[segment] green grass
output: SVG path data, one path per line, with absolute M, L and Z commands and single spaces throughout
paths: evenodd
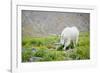
M 75 48 L 64 51 L 62 50 L 63 46 L 57 45 L 54 44 L 57 43 L 58 43 L 60 39 L 60 37 L 56 36 L 40 37 L 23 37 L 22 42 L 22 49 L 23 47 L 25 51 L 22 52 L 22 61 L 25 62 L 29 62 L 31 57 L 40 57 L 43 59 L 37 60 L 38 62 L 43 61 L 56 61 L 71 60 L 79 60 L 90 59 L 90 38 L 89 34 L 90 36 L 89 32 L 81 32 L 80 34 L 78 43 L 76 47 Z M 34 52 L 32 52 L 32 48 L 34 48 L 37 50 Z

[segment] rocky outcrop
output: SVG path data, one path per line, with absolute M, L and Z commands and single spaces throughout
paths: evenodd
M 75 26 L 80 30 L 78 31 L 89 31 L 90 23 L 90 14 L 88 13 L 81 13 L 65 12 L 58 12 L 38 11 L 26 10 L 22 10 L 22 35 L 25 36 L 33 36 L 31 37 L 38 36 L 42 36 L 53 35 L 57 35 L 61 34 L 62 30 L 66 27 Z

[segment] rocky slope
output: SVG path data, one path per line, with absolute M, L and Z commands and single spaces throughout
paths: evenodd
M 75 13 L 69 12 L 71 13 L 67 12 L 56 12 L 40 11 L 24 10 L 22 10 L 22 35 L 25 36 L 30 36 L 34 37 L 39 36 L 56 35 L 60 35 L 63 29 L 66 27 L 76 26 L 79 30 L 80 31 L 89 31 L 90 23 L 90 14 L 88 13 Z

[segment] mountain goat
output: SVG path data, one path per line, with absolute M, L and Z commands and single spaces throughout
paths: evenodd
M 70 47 L 73 48 L 71 46 L 75 47 L 77 45 L 79 36 L 79 29 L 78 31 L 77 27 L 73 26 L 74 27 L 67 27 L 63 30 L 61 34 L 60 43 L 64 46 L 63 50 L 67 50 L 65 49 Z

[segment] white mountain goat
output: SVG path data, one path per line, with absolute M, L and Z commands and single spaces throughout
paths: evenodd
M 64 46 L 63 50 L 67 50 L 65 49 L 68 48 L 71 46 L 75 47 L 77 45 L 79 36 L 79 29 L 78 31 L 77 27 L 73 26 L 74 27 L 67 27 L 63 30 L 61 34 L 60 43 Z

